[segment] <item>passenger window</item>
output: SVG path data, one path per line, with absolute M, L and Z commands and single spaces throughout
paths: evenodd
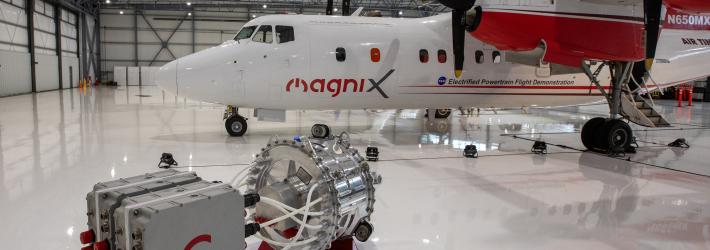
M 247 39 L 251 38 L 251 37 L 256 29 L 256 26 L 245 26 L 247 27 L 243 27 L 234 38 L 234 40 L 239 41 L 237 40 Z
M 252 39 L 252 41 L 264 43 L 272 43 L 273 39 L 273 35 L 272 28 L 270 25 L 263 25 L 258 28 L 258 29 L 256 33 Z
M 283 26 L 277 25 L 275 27 L 277 43 L 281 44 L 284 43 L 290 42 L 295 40 L 294 28 L 290 26 Z
M 497 64 L 501 62 L 502 61 L 501 54 L 499 51 L 495 51 L 492 53 L 493 63 Z
M 437 54 L 439 63 L 446 63 L 447 59 L 447 55 L 445 50 L 443 50 L 439 49 Z
M 476 63 L 481 64 L 484 62 L 484 54 L 483 52 L 479 50 L 480 51 L 476 51 L 475 54 Z
M 419 59 L 421 63 L 428 63 L 429 59 L 429 55 L 428 50 L 424 49 L 421 49 L 419 52 Z

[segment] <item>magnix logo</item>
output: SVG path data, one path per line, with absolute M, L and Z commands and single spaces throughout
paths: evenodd
M 300 78 L 294 78 L 289 80 L 286 85 L 286 92 L 291 92 L 295 86 L 296 91 L 300 88 L 304 93 L 308 92 L 319 93 L 330 93 L 332 97 L 336 97 L 342 93 L 346 93 L 349 91 L 353 93 L 358 93 L 371 92 L 375 90 L 381 94 L 385 98 L 389 98 L 382 88 L 384 81 L 396 70 L 392 69 L 385 74 L 379 81 L 372 79 L 367 79 L 370 85 L 370 89 L 364 90 L 365 79 L 330 79 L 320 78 L 314 79 L 309 82 Z

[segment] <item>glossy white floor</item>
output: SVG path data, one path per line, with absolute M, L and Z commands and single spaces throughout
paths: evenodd
M 313 123 L 327 123 L 336 131 L 349 131 L 356 147 L 379 146 L 382 161 L 370 164 L 385 177 L 383 184 L 377 186 L 377 203 L 373 219 L 376 231 L 370 242 L 359 244 L 360 249 L 710 249 L 710 178 L 702 175 L 710 175 L 710 105 L 698 103 L 694 107 L 676 108 L 672 102 L 661 102 L 662 112 L 675 123 L 675 128 L 644 130 L 638 127 L 639 153 L 625 160 L 551 146 L 548 155 L 530 155 L 531 141 L 503 134 L 517 134 L 523 137 L 582 149 L 578 131 L 585 120 L 607 112 L 604 104 L 572 108 L 532 109 L 528 115 L 518 111 L 483 111 L 476 117 L 457 116 L 429 124 L 418 110 L 367 112 L 362 110 L 289 112 L 288 123 L 268 123 L 251 120 L 249 134 L 242 138 L 228 138 L 221 119 L 223 106 L 192 102 L 166 95 L 157 89 L 132 87 L 127 89 L 102 88 L 83 93 L 73 90 L 0 98 L 0 241 L 3 249 L 79 249 L 78 233 L 85 229 L 85 195 L 96 182 L 155 171 L 161 152 L 172 152 L 183 168 L 196 171 L 206 179 L 227 181 L 248 163 L 271 135 L 289 136 L 307 133 Z M 479 159 L 463 159 L 461 149 L 468 144 L 477 144 L 481 155 Z M 685 150 L 662 146 L 680 137 L 688 138 L 692 148 Z

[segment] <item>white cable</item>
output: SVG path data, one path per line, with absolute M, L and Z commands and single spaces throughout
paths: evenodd
M 299 219 L 295 216 L 291 216 L 289 217 L 297 223 L 305 225 L 308 229 L 312 229 L 317 230 L 322 228 L 322 225 L 312 225 L 305 222 Z M 271 205 L 280 210 L 282 213 L 286 214 L 290 213 L 283 207 L 279 206 L 275 204 L 270 204 L 271 201 L 267 201 L 263 196 L 260 201 L 270 205 Z M 321 215 L 324 213 L 322 212 L 318 212 L 314 213 L 309 213 L 312 215 Z
M 270 244 L 283 247 L 294 247 L 302 245 L 308 244 L 318 239 L 318 237 L 316 236 L 307 239 L 302 241 L 287 243 L 274 241 L 263 236 L 262 236 L 260 232 L 259 232 L 254 236 Z
M 261 197 L 260 201 L 265 203 L 266 204 L 273 206 L 277 208 L 281 208 L 278 210 L 280 210 L 285 214 L 292 212 L 299 209 L 294 208 L 282 203 L 267 197 Z M 308 214 L 313 215 L 323 215 L 323 212 L 318 211 L 320 212 L 311 212 Z M 303 214 L 301 211 L 299 214 Z
M 298 209 L 289 206 L 289 205 L 282 203 L 276 200 L 272 199 L 268 197 L 261 197 L 261 201 L 264 201 L 274 203 L 268 205 L 278 206 L 288 211 L 286 212 L 291 212 Z M 311 212 L 312 215 L 321 215 L 324 213 L 322 212 Z
M 303 216 L 303 222 L 305 223 L 301 223 L 299 229 L 296 234 L 293 238 L 291 242 L 291 243 L 295 243 L 298 242 L 301 235 L 302 234 L 305 227 L 306 222 L 308 221 L 309 211 L 311 205 L 311 201 L 312 195 L 314 191 L 319 184 L 320 183 L 315 183 L 310 189 L 307 198 L 306 203 L 304 207 L 305 208 L 305 212 Z M 291 246 L 287 246 L 282 250 L 288 250 Z
M 273 219 L 264 223 L 260 223 L 260 226 L 263 227 L 269 226 L 289 218 L 294 215 L 297 214 L 301 213 L 302 211 L 306 210 L 307 207 L 305 205 L 304 207 L 293 211 L 280 217 Z M 323 199 L 321 198 L 320 198 L 315 201 L 314 201 L 312 205 L 314 205 L 318 203 Z
M 239 182 L 237 182 L 238 177 L 244 173 L 249 169 L 251 169 L 252 165 L 250 165 L 245 168 L 241 170 L 232 178 L 231 182 L 230 182 L 233 187 L 238 188 L 239 188 L 239 184 L 243 179 L 244 178 L 240 179 L 239 178 Z

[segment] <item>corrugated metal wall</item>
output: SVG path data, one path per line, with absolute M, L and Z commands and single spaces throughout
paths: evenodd
M 0 96 L 12 95 L 31 92 L 30 73 L 30 56 L 27 44 L 28 44 L 27 19 L 24 0 L 14 0 L 10 1 L 0 1 Z
M 117 9 L 102 10 L 101 20 L 102 62 L 102 73 L 105 79 L 113 80 L 113 71 L 115 66 L 160 66 L 177 58 L 220 44 L 224 41 L 231 39 L 248 19 L 247 10 L 236 12 L 216 12 L 154 11 L 142 11 L 124 10 L 122 15 Z
M 35 77 L 35 91 L 47 91 L 76 86 L 80 78 L 79 46 L 80 36 L 78 32 L 79 19 L 77 14 L 64 9 L 44 0 L 35 0 L 33 5 L 27 6 L 28 0 L 0 0 L 0 96 L 14 95 L 33 92 L 32 67 L 34 63 Z M 32 32 L 34 40 L 32 46 L 28 46 L 30 42 L 29 28 Z M 27 26 L 31 16 L 33 23 L 32 27 Z M 27 10 L 32 10 L 32 16 L 27 15 Z M 34 62 L 32 62 L 32 49 L 34 49 Z M 94 19 L 90 15 L 86 19 Z

